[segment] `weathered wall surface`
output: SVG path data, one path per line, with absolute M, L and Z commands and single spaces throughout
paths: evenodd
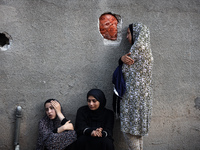
M 112 85 L 111 80 L 113 71 L 117 66 L 117 62 L 120 56 L 128 52 L 130 47 L 126 39 L 126 32 L 128 24 L 136 22 L 141 22 L 149 26 L 151 33 L 152 50 L 155 62 L 153 70 L 154 90 L 154 99 L 152 119 L 150 132 L 148 136 L 144 138 L 144 149 L 147 150 L 196 150 L 200 149 L 200 110 L 195 108 L 195 99 L 200 96 L 200 35 L 200 0 L 194 0 L 106 0 L 21 0 L 0 0 L 0 33 L 6 31 L 12 36 L 13 40 L 10 48 L 6 51 L 0 51 L 0 107 L 1 111 L 0 120 L 0 150 L 7 150 L 13 149 L 13 145 L 15 122 L 14 112 L 17 105 L 22 106 L 23 112 L 23 117 L 21 122 L 20 139 L 20 145 L 22 150 L 28 150 L 35 149 L 38 128 L 37 125 L 39 120 L 43 115 L 43 102 L 49 98 L 56 98 L 62 103 L 66 116 L 74 122 L 76 111 L 80 106 L 86 104 L 86 92 L 92 88 L 99 88 L 104 91 L 108 100 L 107 107 L 112 109 Z M 105 45 L 103 39 L 98 30 L 98 19 L 100 15 L 108 11 L 120 15 L 122 20 L 122 39 L 120 44 L 116 45 Z M 119 126 L 119 121 L 116 121 L 114 135 L 116 150 L 127 150 Z

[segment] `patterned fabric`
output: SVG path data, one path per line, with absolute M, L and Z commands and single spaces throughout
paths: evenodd
M 135 60 L 135 62 L 133 65 L 129 65 L 123 64 L 122 71 L 123 72 L 126 84 L 126 91 L 120 103 L 120 109 L 121 115 L 120 113 L 121 123 L 121 131 L 127 133 L 131 133 L 129 134 L 143 136 L 147 134 L 149 129 L 151 113 L 152 105 L 152 71 L 153 59 L 150 44 L 150 32 L 147 26 L 140 23 L 135 23 L 137 24 L 133 24 L 133 36 L 134 42 L 130 50 L 131 54 L 131 58 Z
M 66 131 L 59 133 L 53 133 L 53 130 L 61 126 L 61 123 L 59 119 L 50 120 L 48 116 L 45 116 L 44 118 L 40 120 L 39 125 L 39 133 L 37 147 L 36 149 L 39 150 L 44 150 L 45 148 L 49 150 L 64 150 L 65 148 L 76 140 L 76 132 L 73 130 Z

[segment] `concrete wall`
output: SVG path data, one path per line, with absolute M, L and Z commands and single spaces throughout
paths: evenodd
M 107 107 L 112 109 L 112 85 L 111 80 L 113 71 L 117 66 L 117 62 L 120 56 L 128 52 L 130 47 L 126 39 L 126 32 L 128 24 L 136 22 L 141 22 L 149 26 L 151 33 L 152 50 L 155 62 L 153 70 L 154 90 L 154 97 L 153 112 L 150 132 L 148 136 L 144 138 L 144 150 L 196 150 L 200 149 L 200 110 L 194 107 L 196 98 L 200 96 L 200 30 L 200 0 L 0 0 L 0 33 L 5 31 L 11 35 L 13 40 L 9 49 L 5 51 L 0 51 L 0 108 L 1 112 L 0 119 L 0 150 L 13 150 L 15 119 L 14 113 L 17 105 L 22 106 L 23 116 L 21 123 L 20 138 L 20 142 L 21 150 L 30 150 L 35 149 L 38 129 L 37 125 L 39 120 L 43 115 L 43 102 L 49 98 L 56 98 L 61 102 L 66 116 L 74 122 L 76 111 L 80 106 L 86 104 L 86 92 L 92 88 L 99 88 L 104 91 L 108 100 Z M 103 39 L 98 30 L 98 20 L 99 16 L 107 11 L 120 15 L 122 20 L 122 41 L 118 44 L 105 45 Z M 119 121 L 116 121 L 114 135 L 116 150 L 127 150 L 120 130 Z

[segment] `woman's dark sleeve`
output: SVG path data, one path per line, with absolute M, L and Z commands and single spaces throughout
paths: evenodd
M 65 118 L 61 121 L 61 125 L 64 125 L 68 120 Z M 57 133 L 58 129 L 59 128 L 57 128 L 53 130 L 53 133 Z
M 84 134 L 85 135 L 91 136 L 91 133 L 94 129 L 95 131 L 95 129 L 88 126 L 87 121 L 88 120 L 87 117 L 86 108 L 84 107 L 82 107 L 78 109 L 76 117 L 75 125 L 75 129 L 77 133 L 78 137 L 79 136 Z
M 113 133 L 114 123 L 114 112 L 110 110 L 107 110 L 106 116 L 105 120 L 106 119 L 105 125 L 102 132 L 102 136 L 105 137 L 112 137 Z
M 65 118 L 61 121 L 61 125 L 63 125 L 69 120 Z

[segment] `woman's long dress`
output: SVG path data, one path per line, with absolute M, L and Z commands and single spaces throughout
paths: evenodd
M 150 33 L 148 27 L 140 23 L 133 24 L 133 31 L 132 35 L 135 40 L 130 50 L 131 54 L 131 58 L 135 59 L 135 64 L 128 66 L 130 65 L 123 64 L 122 70 L 126 84 L 126 91 L 120 103 L 120 110 L 121 130 L 122 132 L 129 133 L 133 135 L 143 136 L 147 134 L 149 130 L 150 122 L 151 118 L 152 100 L 153 102 L 152 93 L 152 71 L 153 59 L 150 44 Z

